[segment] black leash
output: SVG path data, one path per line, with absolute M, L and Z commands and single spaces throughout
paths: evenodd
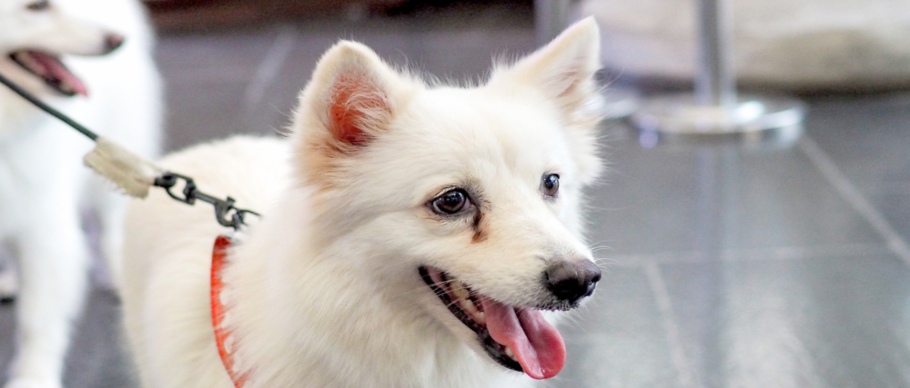
M 236 207 L 234 198 L 228 197 L 223 199 L 207 194 L 199 190 L 192 178 L 165 170 L 161 176 L 155 178 L 153 185 L 164 189 L 170 197 L 178 201 L 193 206 L 197 200 L 210 204 L 214 207 L 216 220 L 220 225 L 238 230 L 245 225 L 245 217 L 249 214 L 260 216 L 257 212 Z M 68 116 L 48 105 L 4 76 L 0 73 L 0 82 L 14 92 L 40 109 L 63 122 L 94 142 L 98 141 L 99 136 L 94 132 L 74 120 Z M 182 180 L 184 187 L 175 194 L 176 188 Z
M 97 141 L 98 135 L 69 117 L 53 108 L 8 79 L 0 73 L 0 83 L 6 86 L 20 96 L 42 110 L 60 120 L 76 130 L 93 141 Z

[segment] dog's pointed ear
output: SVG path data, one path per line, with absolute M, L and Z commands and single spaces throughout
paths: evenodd
M 594 78 L 595 72 L 600 69 L 600 36 L 598 27 L 593 17 L 589 17 L 572 25 L 548 44 L 506 68 L 498 68 L 491 77 L 490 85 L 517 86 L 530 85 L 549 99 L 556 102 L 568 121 L 573 124 L 589 124 L 592 120 L 596 123 L 600 117 L 591 110 L 591 105 L 599 101 L 598 87 Z
M 573 156 L 579 167 L 578 180 L 585 184 L 593 182 L 603 167 L 596 150 L 597 138 L 596 126 L 603 116 L 603 102 L 594 75 L 600 68 L 600 35 L 596 22 L 590 17 L 574 24 L 545 46 L 509 66 L 496 68 L 487 86 L 499 90 L 510 95 L 539 96 L 559 114 L 567 130 L 568 139 L 573 145 Z
M 311 132 L 306 135 L 324 147 L 344 152 L 355 150 L 366 145 L 388 127 L 395 110 L 396 95 L 400 92 L 403 77 L 388 66 L 369 48 L 356 42 L 342 41 L 327 51 L 319 61 L 310 82 L 301 95 L 298 116 L 298 131 Z

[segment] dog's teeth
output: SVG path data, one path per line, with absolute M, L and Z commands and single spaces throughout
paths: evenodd
M 452 283 L 451 293 L 457 298 L 457 305 L 464 311 L 476 322 L 480 324 L 485 324 L 486 322 L 484 313 L 479 308 L 471 298 L 470 293 L 464 284 L 456 281 Z
M 469 299 L 461 298 L 459 300 L 459 306 L 468 313 L 473 316 L 477 314 L 478 312 L 477 308 L 476 307 Z
M 453 292 L 455 296 L 462 300 L 466 300 L 469 299 L 470 295 L 464 288 L 463 284 L 459 282 L 454 282 L 453 285 Z
M 469 299 L 463 298 L 459 298 L 458 303 L 459 307 L 463 310 L 476 322 L 480 324 L 485 324 L 485 316 L 484 312 L 480 311 L 474 303 L 474 302 Z
M 515 356 L 511 348 L 507 347 L 506 347 L 504 353 L 509 357 L 513 359 L 515 359 Z

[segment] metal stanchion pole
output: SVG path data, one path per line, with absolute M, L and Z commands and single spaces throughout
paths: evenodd
M 699 26 L 699 40 L 698 44 L 700 65 L 695 76 L 695 96 L 698 103 L 703 106 L 714 106 L 728 108 L 735 106 L 737 97 L 736 92 L 735 76 L 732 66 L 732 58 L 730 29 L 728 23 L 730 18 L 729 9 L 723 0 L 699 0 L 699 18 L 702 22 Z
M 805 115 L 805 105 L 800 101 L 792 98 L 779 96 L 738 95 L 732 61 L 733 54 L 732 33 L 732 10 L 727 0 L 698 0 L 698 35 L 699 62 L 695 77 L 694 93 L 655 96 L 644 100 L 638 110 L 631 115 L 630 121 L 652 140 L 658 135 L 752 135 L 796 138 L 801 132 L 801 125 Z

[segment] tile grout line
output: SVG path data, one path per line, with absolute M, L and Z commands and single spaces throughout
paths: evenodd
M 653 260 L 648 260 L 644 265 L 644 269 L 654 295 L 656 304 L 661 315 L 667 337 L 671 351 L 670 355 L 673 363 L 678 372 L 677 376 L 679 387 L 688 388 L 698 386 L 690 364 L 686 358 L 681 339 L 680 330 L 673 315 L 670 296 L 665 283 L 658 264 Z
M 834 187 L 839 194 L 871 225 L 886 242 L 890 250 L 900 258 L 906 265 L 910 266 L 910 247 L 885 218 L 848 179 L 824 151 L 818 146 L 816 142 L 806 135 L 798 143 L 799 149 L 808 157 L 810 161 Z
M 279 68 L 283 64 L 293 48 L 297 38 L 296 30 L 292 27 L 288 26 L 283 26 L 278 35 L 258 66 L 252 78 L 245 91 L 244 98 L 245 106 L 249 109 L 253 107 L 261 101 L 265 93 L 266 89 L 278 73 Z

